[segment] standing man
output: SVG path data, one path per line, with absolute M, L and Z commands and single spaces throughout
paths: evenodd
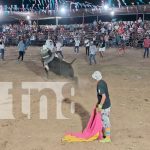
M 1 58 L 4 62 L 4 53 L 5 49 L 4 51 L 5 48 L 4 43 L 2 39 L 0 39 L 0 48 Z
M 64 57 L 62 51 L 62 45 L 60 41 L 57 41 L 56 44 L 56 54 L 60 54 L 63 60 Z
M 20 57 L 22 62 L 23 60 L 26 48 L 25 42 L 24 41 L 22 36 L 18 45 L 19 54 L 18 58 L 18 62 L 20 59 Z
M 85 43 L 86 51 L 86 55 L 89 56 L 89 52 L 90 42 L 88 38 L 85 38 L 84 45 Z
M 97 50 L 95 43 L 95 41 L 93 44 L 93 40 L 90 44 L 89 53 L 89 60 L 90 64 L 89 62 L 90 66 L 92 63 L 92 59 L 96 65 L 96 57 L 95 59 Z
M 99 53 L 101 58 L 102 57 L 103 58 L 104 57 L 104 53 L 106 49 L 106 43 L 104 37 L 101 37 L 100 42 Z
M 46 48 L 50 50 L 52 53 L 54 50 L 54 44 L 51 38 L 49 36 L 48 39 L 47 39 L 45 44 Z
M 143 55 L 144 59 L 147 54 L 147 59 L 149 57 L 149 53 L 150 45 L 150 40 L 148 35 L 144 40 L 144 47 L 145 51 L 144 52 L 144 57 Z
M 75 39 L 75 53 L 79 53 L 79 51 L 80 41 L 78 37 Z
M 109 118 L 110 112 L 111 104 L 110 100 L 109 95 L 107 84 L 103 79 L 102 81 L 102 77 L 101 72 L 97 71 L 96 71 L 92 74 L 92 78 L 96 80 L 97 82 L 97 95 L 98 101 L 96 105 L 97 109 L 97 111 L 101 112 L 103 125 L 103 133 L 104 137 L 100 142 L 104 143 L 111 142 L 110 133 L 110 125 L 111 127 Z

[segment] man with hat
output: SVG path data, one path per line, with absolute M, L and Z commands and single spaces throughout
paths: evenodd
M 96 71 L 92 74 L 92 78 L 96 80 L 97 82 L 97 95 L 98 101 L 96 105 L 97 111 L 101 112 L 103 125 L 103 131 L 104 139 L 100 140 L 100 142 L 104 143 L 111 142 L 110 133 L 110 125 L 111 127 L 109 118 L 110 112 L 111 104 L 110 100 L 109 95 L 107 84 L 103 79 L 102 81 L 102 75 L 100 71 Z
M 45 45 L 52 53 L 54 50 L 54 44 L 51 38 L 49 36 L 48 39 L 46 41 Z

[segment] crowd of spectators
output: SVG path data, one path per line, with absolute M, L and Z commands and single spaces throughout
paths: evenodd
M 19 41 L 19 37 L 23 37 L 29 41 L 31 45 L 36 45 L 40 46 L 44 44 L 49 35 L 54 42 L 57 40 L 61 41 L 64 45 L 68 46 L 72 46 L 74 45 L 75 37 L 78 37 L 80 40 L 80 45 L 84 45 L 84 39 L 87 38 L 90 40 L 97 41 L 95 42 L 99 43 L 99 40 L 103 37 L 106 43 L 106 47 L 109 48 L 109 47 L 118 46 L 122 38 L 123 40 L 127 46 L 138 47 L 142 47 L 143 41 L 146 35 L 150 35 L 150 23 L 149 21 L 145 21 L 143 22 L 139 17 L 139 21 L 131 21 L 109 22 L 104 22 L 98 21 L 100 22 L 94 21 L 94 22 L 90 24 L 86 24 L 62 25 L 57 26 L 51 25 L 39 25 L 35 22 L 32 23 L 32 25 L 24 23 L 23 21 L 18 24 L 14 24 L 2 25 L 0 28 L 0 35 L 3 39 L 6 46 L 13 45 L 17 45 Z

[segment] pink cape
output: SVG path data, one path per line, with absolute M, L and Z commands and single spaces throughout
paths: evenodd
M 102 137 L 102 123 L 101 114 L 100 112 L 96 112 L 96 109 L 94 109 L 92 113 L 86 128 L 85 128 L 83 132 L 75 133 L 69 133 L 65 135 L 64 140 L 65 141 L 77 142 L 78 141 L 78 142 L 83 141 L 89 141 L 87 140 L 91 141 L 95 140 L 95 138 L 92 137 L 96 137 L 96 139 L 97 139 L 101 139 Z M 75 138 L 76 138 L 76 140 L 72 140 Z M 79 140 L 77 140 L 78 138 Z

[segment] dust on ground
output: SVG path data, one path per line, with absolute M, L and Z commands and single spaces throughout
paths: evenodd
M 82 48 L 79 55 L 74 54 L 73 48 L 64 48 L 63 52 L 66 60 L 70 62 L 75 58 L 77 58 L 73 65 L 76 78 L 73 80 L 58 76 L 51 72 L 48 79 L 47 78 L 41 63 L 39 52 L 41 47 L 30 47 L 26 52 L 24 62 L 17 63 L 17 57 L 18 53 L 16 47 L 8 47 L 6 53 L 6 60 L 0 62 L 0 82 L 13 82 L 13 91 L 10 91 L 13 96 L 13 112 L 14 120 L 0 120 L 0 150 L 64 150 L 68 149 L 71 150 L 95 150 L 99 149 L 108 150 L 148 150 L 150 146 L 149 140 L 150 138 L 150 59 L 143 59 L 143 50 L 139 49 L 128 49 L 125 55 L 121 57 L 117 56 L 115 48 L 107 50 L 103 59 L 97 54 L 97 64 L 89 66 L 88 63 L 88 59 L 85 55 L 85 49 Z M 112 127 L 111 131 L 112 139 L 112 143 L 108 144 L 103 144 L 96 141 L 88 143 L 62 143 L 61 139 L 66 131 L 81 131 L 87 123 L 90 113 L 97 100 L 96 95 L 96 83 L 91 79 L 91 75 L 95 70 L 99 70 L 102 72 L 103 78 L 108 84 L 112 104 L 111 115 L 111 121 Z M 70 109 L 70 103 L 63 103 L 62 110 L 64 115 L 71 119 L 61 120 L 56 119 L 56 94 L 51 90 L 47 89 L 44 91 L 48 98 L 48 120 L 39 120 L 39 100 L 36 89 L 31 92 L 31 120 L 27 119 L 27 115 L 23 114 L 21 108 L 22 105 L 21 100 L 21 96 L 27 92 L 21 89 L 21 82 L 53 82 L 69 82 L 63 89 L 63 97 L 75 102 L 78 109 L 76 114 L 71 114 Z M 75 90 L 75 95 L 71 97 L 70 90 L 73 86 Z M 2 102 L 0 105 L 5 105 Z

